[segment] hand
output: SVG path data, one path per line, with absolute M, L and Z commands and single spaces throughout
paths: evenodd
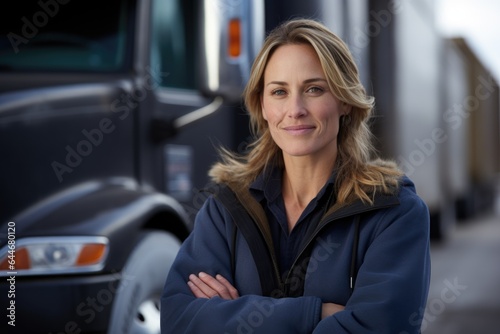
M 340 311 L 344 310 L 345 307 L 341 305 L 332 303 L 323 303 L 322 306 L 322 314 L 321 319 L 323 319 L 332 315 Z
M 221 275 L 217 274 L 215 278 L 210 275 L 203 272 L 200 272 L 198 276 L 191 274 L 187 283 L 195 297 L 200 298 L 210 298 L 218 296 L 226 300 L 232 300 L 238 298 L 239 294 L 236 288 L 234 288 L 230 282 Z

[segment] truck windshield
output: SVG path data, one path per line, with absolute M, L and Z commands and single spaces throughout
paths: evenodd
M 128 7 L 128 0 L 108 0 L 104 1 L 90 0 L 85 1 L 55 0 L 42 0 L 40 1 L 16 1 L 9 4 L 8 17 L 4 18 L 0 30 L 3 37 L 0 41 L 0 71 L 67 71 L 90 72 L 116 72 L 124 69 L 130 60 L 131 38 L 126 38 L 131 27 L 133 18 Z
M 153 0 L 153 6 L 151 24 L 152 37 L 151 40 L 151 65 L 156 71 L 165 74 L 159 81 L 163 87 L 186 89 L 195 89 L 196 86 L 195 77 L 196 66 L 195 55 L 198 51 L 198 43 L 196 33 L 198 30 L 198 12 L 197 1 L 191 0 Z

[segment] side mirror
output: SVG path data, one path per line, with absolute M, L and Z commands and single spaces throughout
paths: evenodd
M 200 91 L 206 95 L 214 97 L 221 96 L 227 101 L 237 102 L 241 100 L 243 89 L 248 79 L 253 61 L 263 42 L 265 33 L 264 0 L 201 0 L 200 13 L 200 29 L 199 33 L 200 49 L 197 55 L 198 59 L 198 83 Z

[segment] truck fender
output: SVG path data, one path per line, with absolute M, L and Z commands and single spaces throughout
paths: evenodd
M 18 240 L 24 237 L 95 236 L 103 236 L 109 239 L 109 251 L 106 265 L 103 271 L 110 272 L 120 271 L 137 242 L 139 233 L 145 229 L 155 229 L 169 232 L 181 241 L 187 237 L 191 229 L 188 216 L 179 202 L 169 196 L 146 187 L 138 185 L 132 178 L 113 178 L 88 182 L 74 186 L 62 192 L 49 197 L 26 210 L 12 219 L 16 224 L 16 236 Z M 6 239 L 2 238 L 2 244 L 6 244 Z

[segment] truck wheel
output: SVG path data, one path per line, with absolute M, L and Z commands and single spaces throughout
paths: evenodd
M 108 332 L 109 334 L 124 333 L 134 334 L 139 333 L 160 333 L 160 313 L 159 308 L 161 295 L 168 272 L 180 247 L 180 241 L 171 234 L 160 231 L 146 232 L 143 237 L 131 254 L 122 272 L 122 278 L 114 302 Z

